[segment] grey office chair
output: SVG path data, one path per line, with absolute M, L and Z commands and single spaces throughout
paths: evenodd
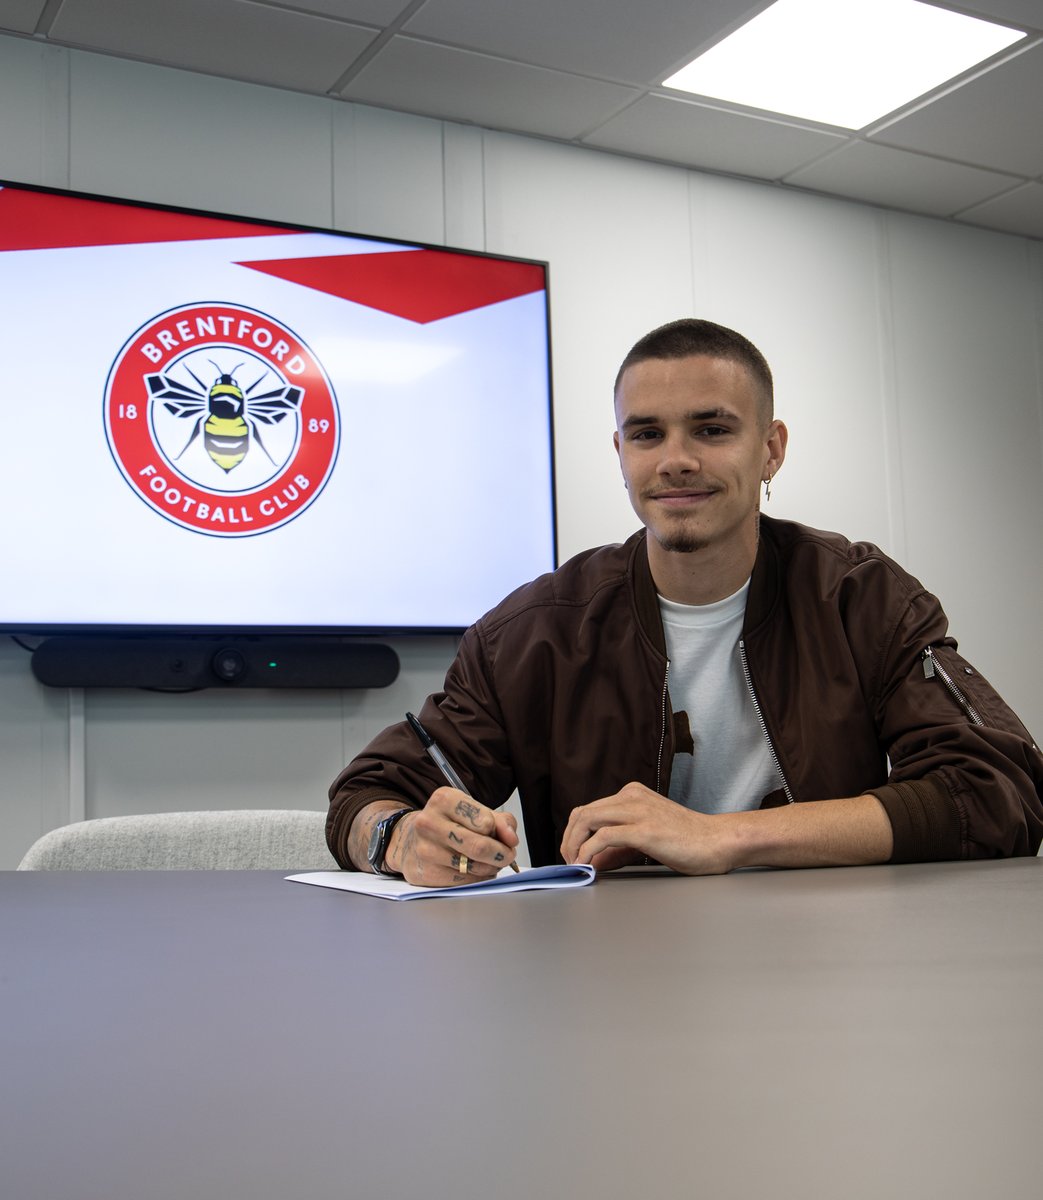
M 64 826 L 46 833 L 28 850 L 17 870 L 239 870 L 262 869 L 285 870 L 338 870 L 338 866 L 327 848 L 324 833 L 326 812 L 290 810 L 232 810 L 165 813 L 98 818 Z

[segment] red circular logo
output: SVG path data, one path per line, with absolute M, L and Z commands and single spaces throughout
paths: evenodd
M 129 486 L 157 513 L 189 530 L 221 537 L 249 536 L 270 531 L 299 516 L 319 496 L 336 463 L 340 431 L 337 400 L 324 369 L 306 344 L 282 323 L 264 313 L 231 303 L 195 303 L 166 312 L 147 322 L 128 339 L 111 368 L 105 390 L 106 433 L 113 456 Z

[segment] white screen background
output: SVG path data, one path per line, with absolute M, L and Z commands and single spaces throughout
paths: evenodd
M 402 250 L 360 239 L 305 233 L 189 242 L 0 253 L 0 314 L 7 344 L 0 444 L 0 501 L 5 512 L 0 540 L 8 580 L 0 597 L 0 623 L 7 627 L 83 625 L 341 628 L 459 628 L 470 623 L 516 586 L 553 566 L 553 519 L 545 293 L 534 293 L 422 325 L 239 266 L 240 261 Z M 124 480 L 106 441 L 103 407 L 106 378 L 123 345 L 137 329 L 164 311 L 189 303 L 241 303 L 270 314 L 301 337 L 324 367 L 337 395 L 341 426 L 339 456 L 321 496 L 285 526 L 251 537 L 213 537 L 183 529 L 147 506 Z

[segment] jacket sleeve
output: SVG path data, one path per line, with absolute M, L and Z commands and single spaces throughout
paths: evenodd
M 418 714 L 422 724 L 436 741 L 471 793 L 488 807 L 497 808 L 510 798 L 514 785 L 502 719 L 479 625 L 466 631 L 456 657 L 447 674 L 443 691 L 428 698 Z M 422 808 L 434 790 L 447 783 L 404 721 L 383 731 L 340 773 L 329 789 L 330 805 L 326 826 L 327 843 L 334 857 L 344 869 L 357 869 L 348 852 L 348 838 L 352 822 L 366 805 L 382 799 Z
M 893 862 L 1036 855 L 1043 837 L 1043 756 L 1026 728 L 985 678 L 959 654 L 937 599 L 922 590 L 912 597 L 897 624 L 881 664 L 876 721 L 892 767 L 886 785 L 870 790 L 881 801 L 891 821 L 894 837 Z

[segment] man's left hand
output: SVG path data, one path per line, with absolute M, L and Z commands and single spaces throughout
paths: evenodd
M 732 864 L 727 861 L 721 824 L 712 817 L 690 810 L 638 783 L 632 781 L 614 795 L 576 808 L 571 813 L 561 846 L 561 853 L 566 862 L 589 863 L 599 870 L 609 870 L 639 861 L 645 856 L 685 874 L 716 874 L 728 871 Z
M 784 805 L 772 809 L 710 814 L 690 810 L 633 781 L 618 793 L 572 810 L 560 849 L 565 862 L 591 863 L 597 870 L 611 870 L 647 856 L 679 872 L 692 875 L 721 874 L 743 866 L 804 867 L 870 864 L 889 861 L 894 847 L 890 821 L 880 801 L 873 794 Z

